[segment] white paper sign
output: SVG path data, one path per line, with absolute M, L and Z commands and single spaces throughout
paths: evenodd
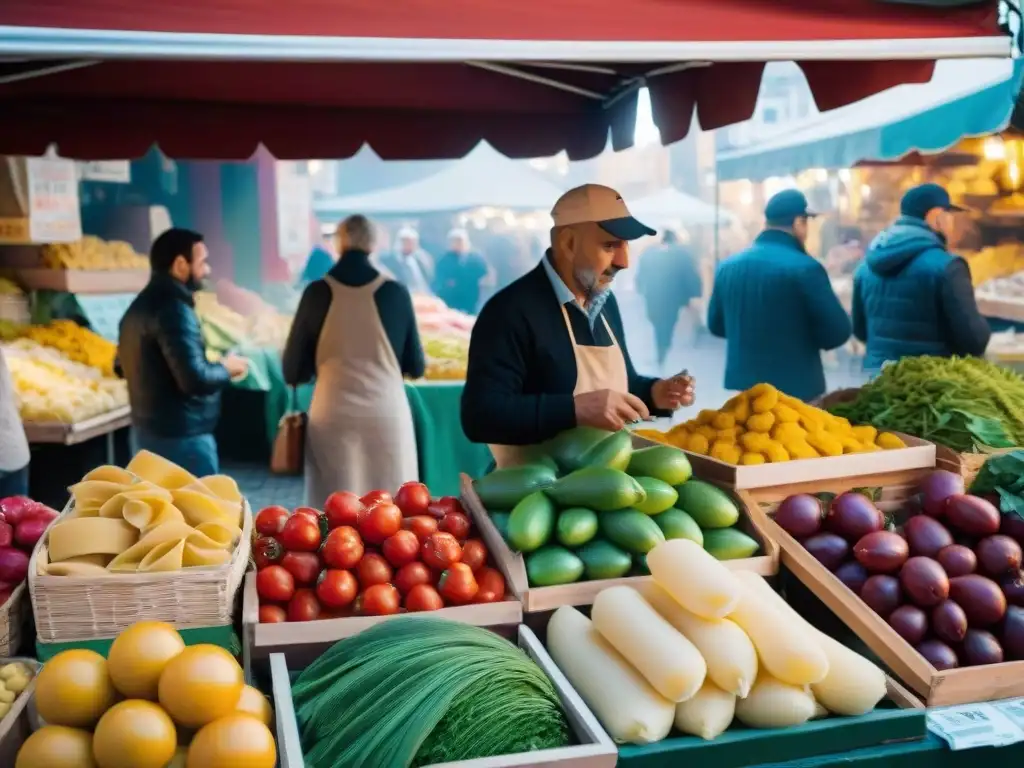
M 1005 713 L 1006 702 L 996 703 L 975 703 L 928 709 L 927 726 L 930 731 L 946 741 L 952 751 L 956 751 L 986 746 L 1000 747 L 1024 741 L 1024 730 L 1015 722 L 1016 716 L 1012 717 Z
M 26 163 L 29 192 L 29 223 L 31 240 L 36 243 L 69 242 L 82 237 L 78 190 L 78 180 L 74 161 L 52 158 L 27 158 Z
M 131 182 L 131 165 L 129 160 L 109 160 L 107 161 L 92 161 L 79 163 L 79 169 L 82 179 L 96 182 L 119 183 L 126 184 Z

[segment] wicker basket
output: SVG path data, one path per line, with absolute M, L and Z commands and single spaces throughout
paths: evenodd
M 247 501 L 243 501 L 243 515 L 241 537 L 230 562 L 222 566 L 186 568 L 176 572 L 77 577 L 43 575 L 38 573 L 38 559 L 44 555 L 48 539 L 48 532 L 37 544 L 29 564 L 28 584 L 38 640 L 45 643 L 75 642 L 114 637 L 133 623 L 145 620 L 169 622 L 180 629 L 227 625 L 232 622 L 236 595 L 242 584 L 251 549 L 252 513 Z M 73 509 L 73 501 L 68 504 L 58 521 Z
M 985 462 L 988 458 L 1021 449 L 1015 447 L 1013 448 L 982 448 L 981 452 L 965 453 L 958 454 L 960 462 L 960 471 L 965 484 L 968 488 L 972 485 Z
M 23 581 L 11 594 L 7 601 L 0 608 L 0 657 L 15 656 L 20 648 L 26 616 L 25 607 L 28 600 L 28 591 Z

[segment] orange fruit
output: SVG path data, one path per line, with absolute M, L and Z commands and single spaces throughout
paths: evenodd
M 48 725 L 30 735 L 20 747 L 15 762 L 15 768 L 39 768 L 44 765 L 48 768 L 98 768 L 92 754 L 92 735 L 86 731 L 62 726 Z
M 157 701 L 159 678 L 168 662 L 184 650 L 185 645 L 180 635 L 172 625 L 162 622 L 147 621 L 134 624 L 120 634 L 112 644 L 107 658 L 109 673 L 115 687 L 125 698 Z
M 189 728 L 199 728 L 216 719 L 234 711 L 239 702 L 244 685 L 244 676 L 241 667 L 229 652 L 218 646 L 210 644 L 201 644 L 188 647 L 168 662 L 159 680 L 158 695 L 160 704 L 179 725 Z
M 62 652 L 46 663 L 37 676 L 35 697 L 39 716 L 48 724 L 91 729 L 105 712 L 116 702 L 117 694 L 109 675 L 107 662 L 101 655 L 91 650 L 75 649 Z
M 257 689 L 249 685 L 245 685 L 235 709 L 237 712 L 252 715 L 269 727 L 273 720 L 273 710 L 267 698 Z
M 99 768 L 165 768 L 174 755 L 177 745 L 177 737 L 174 723 L 164 710 L 152 702 L 132 699 L 114 705 L 102 717 L 96 727 L 93 737 L 93 753 Z
M 273 736 L 267 726 L 250 715 L 234 713 L 210 722 L 197 733 L 188 750 L 186 768 L 266 768 L 274 768 L 276 761 L 276 748 Z

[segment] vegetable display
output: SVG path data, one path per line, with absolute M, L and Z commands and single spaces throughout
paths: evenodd
M 511 643 L 485 629 L 432 617 L 419 619 L 403 618 L 378 624 L 353 637 L 339 641 L 301 673 L 291 689 L 301 735 L 305 766 L 311 768 L 402 768 L 562 747 L 569 743 L 568 725 L 552 682 L 528 656 Z
M 323 512 L 303 506 L 291 513 L 280 505 L 262 509 L 254 519 L 253 559 L 257 568 L 256 586 L 260 604 L 259 620 L 268 623 L 362 616 L 376 616 L 435 610 L 448 606 L 498 602 L 505 598 L 505 577 L 487 565 L 489 552 L 477 536 L 458 499 L 446 496 L 434 502 L 426 485 L 409 481 L 393 495 L 385 491 L 373 491 L 361 497 L 346 491 L 335 492 L 326 501 Z
M 853 400 L 831 406 L 830 411 L 853 422 L 870 424 L 880 429 L 896 430 L 944 445 L 961 452 L 971 452 L 982 446 L 1011 447 L 1024 443 L 1024 379 L 1019 374 L 980 358 L 968 357 L 944 358 L 923 356 L 905 358 L 884 368 L 879 376 L 861 388 Z
M 0 499 L 0 605 L 6 603 L 15 589 L 24 581 L 27 575 L 30 555 L 36 543 L 49 525 L 59 515 L 56 511 L 45 505 L 23 496 L 14 496 Z
M 864 492 L 851 491 L 825 501 L 813 495 L 795 495 L 784 500 L 775 513 L 775 521 L 804 545 L 810 554 L 834 574 L 938 670 L 1024 659 L 1024 574 L 1021 570 L 1024 537 L 1016 515 L 1002 514 L 989 498 L 965 493 L 963 479 L 957 474 L 938 469 L 923 480 L 918 490 L 889 521 Z
M 595 599 L 589 619 L 572 606 L 562 606 L 551 616 L 547 631 L 547 647 L 552 657 L 615 741 L 643 745 L 667 738 L 673 730 L 711 740 L 724 733 L 735 721 L 751 729 L 797 726 L 816 716 L 861 715 L 871 711 L 886 694 L 886 676 L 877 666 L 807 624 L 758 574 L 730 571 L 693 541 L 681 539 L 660 543 L 647 556 L 653 579 L 639 587 L 617 586 L 602 590 Z
M 476 493 L 510 549 L 523 554 L 530 586 L 541 587 L 649 573 L 644 558 L 661 541 L 689 538 L 721 560 L 748 558 L 758 552 L 759 543 L 736 527 L 741 513 L 734 500 L 716 486 L 691 478 L 692 470 L 684 452 L 669 446 L 655 446 L 634 451 L 629 431 L 612 432 L 576 427 L 537 449 L 531 464 L 495 471 L 474 482 Z
M 125 468 L 104 465 L 90 472 L 70 489 L 74 507 L 49 528 L 45 557 L 39 557 L 40 574 L 65 577 L 102 576 L 148 572 L 170 572 L 188 568 L 223 565 L 230 562 L 242 532 L 244 505 L 235 480 L 221 474 L 198 479 L 177 465 L 148 451 L 140 451 Z
M 0 666 L 0 722 L 6 716 L 19 696 L 27 689 L 35 674 L 34 669 L 25 663 L 15 661 Z
M 47 662 L 36 677 L 35 704 L 44 726 L 29 736 L 18 751 L 14 768 L 93 766 L 97 768 L 229 768 L 243 764 L 249 768 L 273 768 L 277 760 L 275 740 L 270 730 L 273 714 L 269 702 L 255 689 L 245 684 L 242 669 L 233 656 L 218 646 L 201 644 L 187 647 L 173 626 L 160 622 L 138 622 L 115 638 L 107 659 L 92 650 L 78 649 L 63 651 Z
M 879 433 L 873 426 L 853 426 L 850 420 L 835 416 L 778 391 L 769 384 L 759 384 L 731 398 L 718 410 L 702 410 L 695 419 L 676 425 L 666 432 L 646 429 L 636 431 L 638 435 L 733 465 L 756 465 L 906 447 L 901 438 L 889 432 Z

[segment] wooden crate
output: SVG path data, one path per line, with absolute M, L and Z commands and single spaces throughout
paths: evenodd
M 136 293 L 146 286 L 150 277 L 150 270 L 126 269 L 100 270 L 64 270 L 44 268 L 20 268 L 12 271 L 15 281 L 27 290 L 47 290 L 80 294 Z
M 528 627 L 520 626 L 518 630 L 518 644 L 541 668 L 553 682 L 559 696 L 573 735 L 577 743 L 572 746 L 519 754 L 445 763 L 443 768 L 552 768 L 612 768 L 616 763 L 618 750 L 589 709 L 556 666 L 541 643 Z M 284 655 L 276 653 L 270 656 L 270 664 L 276 722 L 280 768 L 303 768 L 304 764 L 298 726 L 292 700 L 288 661 Z
M 251 571 L 246 575 L 243 598 L 243 643 L 246 663 L 266 659 L 272 653 L 286 654 L 294 665 L 293 654 L 304 659 L 318 655 L 335 642 L 343 638 L 352 636 L 376 624 L 390 620 L 392 616 L 369 616 L 328 619 L 306 622 L 260 623 L 258 615 L 259 607 L 255 581 L 256 573 Z M 522 604 L 513 596 L 509 596 L 506 600 L 494 603 L 450 607 L 423 613 L 403 613 L 397 615 L 443 618 L 483 627 L 517 626 L 522 622 Z
M 130 406 L 126 405 L 109 412 L 95 416 L 77 423 L 45 422 L 25 422 L 24 427 L 27 440 L 32 444 L 47 444 L 76 445 L 129 426 L 131 422 Z
M 510 549 L 493 523 L 476 493 L 471 479 L 464 473 L 461 477 L 462 504 L 473 520 L 491 554 L 515 595 L 519 598 L 526 613 L 548 611 L 563 605 L 590 605 L 599 592 L 612 586 L 635 585 L 651 580 L 649 576 L 576 582 L 571 584 L 546 587 L 529 587 L 524 557 Z M 765 532 L 761 522 L 767 522 L 758 508 L 741 505 L 740 528 L 757 540 L 764 554 L 749 558 L 724 562 L 732 570 L 749 570 L 764 576 L 777 574 L 780 550 Z
M 30 609 L 28 589 L 24 582 L 17 586 L 5 603 L 0 608 L 0 657 L 14 656 L 18 653 L 21 644 L 27 616 Z
M 911 436 L 899 434 L 908 447 L 860 454 L 794 460 L 785 462 L 746 466 L 731 465 L 710 457 L 685 451 L 696 477 L 728 488 L 743 489 L 769 488 L 789 484 L 827 481 L 850 477 L 919 468 L 933 468 L 936 463 L 936 447 L 933 443 Z M 659 443 L 634 435 L 634 447 L 650 447 Z
M 750 505 L 760 505 L 767 533 L 781 548 L 781 562 L 852 631 L 910 688 L 925 699 L 928 706 L 940 706 L 1024 696 L 1024 661 L 1005 662 L 1001 664 L 940 671 L 931 665 L 882 618 L 809 553 L 801 544 L 770 519 L 772 508 L 792 493 L 840 493 L 857 488 L 883 488 L 877 504 L 883 511 L 898 509 L 928 473 L 927 469 L 905 471 L 853 477 L 827 483 L 803 484 L 738 493 Z

